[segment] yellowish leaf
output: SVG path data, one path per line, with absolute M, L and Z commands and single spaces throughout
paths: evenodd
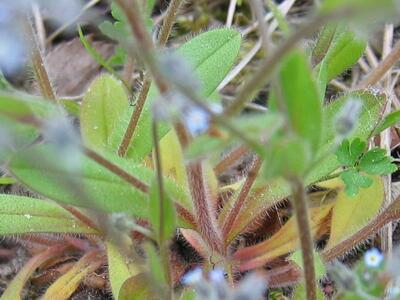
M 337 179 L 337 186 L 340 190 L 332 212 L 331 234 L 326 249 L 332 248 L 337 244 L 346 239 L 358 231 L 374 217 L 378 212 L 382 204 L 384 197 L 384 189 L 382 181 L 380 177 L 374 175 L 373 180 L 373 184 L 368 188 L 360 189 L 358 195 L 351 197 L 344 192 L 344 187 L 342 182 Z
M 186 171 L 184 163 L 184 159 L 182 149 L 175 131 L 171 129 L 160 141 L 160 150 L 161 162 L 163 174 L 173 179 L 182 186 L 187 186 L 187 180 Z
M 299 241 L 295 220 L 293 216 L 282 228 L 269 239 L 254 246 L 244 248 L 237 251 L 234 255 L 234 259 L 238 260 L 240 270 L 243 271 L 263 266 L 267 262 L 272 260 L 282 255 L 284 255 L 297 249 Z M 333 206 L 333 203 L 319 207 L 311 208 L 310 211 L 310 228 L 313 235 L 317 234 L 321 226 L 325 224 L 326 217 L 328 216 Z
M 100 267 L 103 263 L 103 259 L 98 251 L 92 251 L 83 256 L 70 270 L 55 281 L 47 290 L 44 296 L 43 300 L 51 300 L 55 299 L 60 300 L 68 300 L 75 291 L 86 276 L 92 273 Z

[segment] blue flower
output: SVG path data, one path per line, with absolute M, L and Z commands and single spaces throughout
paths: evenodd
M 376 248 L 372 248 L 365 253 L 364 257 L 364 261 L 366 266 L 372 268 L 376 268 L 380 266 L 384 258 L 380 251 Z
M 201 268 L 199 267 L 197 267 L 189 271 L 182 277 L 181 282 L 182 284 L 187 285 L 193 285 L 199 283 L 203 278 L 203 272 Z
M 198 135 L 203 133 L 208 130 L 210 123 L 210 116 L 208 112 L 207 112 L 203 109 L 199 107 L 193 106 L 190 107 L 190 108 L 183 112 L 183 120 L 186 127 L 190 134 L 194 135 Z
M 217 268 L 213 270 L 209 273 L 209 278 L 212 282 L 216 283 L 220 283 L 225 281 L 225 277 L 223 269 L 219 268 Z

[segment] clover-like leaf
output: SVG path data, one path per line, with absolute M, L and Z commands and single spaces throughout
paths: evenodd
M 371 186 L 373 182 L 373 180 L 368 176 L 363 175 L 354 168 L 351 168 L 351 169 L 344 171 L 340 176 L 346 186 L 345 191 L 348 196 L 355 196 L 358 192 L 360 188 L 367 188 Z
M 393 163 L 393 158 L 387 155 L 385 149 L 375 148 L 367 152 L 361 159 L 359 165 L 360 169 L 364 171 L 369 174 L 376 175 L 387 175 L 392 173 L 397 170 L 397 166 Z
M 336 152 L 336 155 L 338 160 L 342 165 L 350 167 L 354 166 L 357 162 L 360 157 L 363 153 L 365 149 L 366 145 L 366 143 L 360 139 L 356 137 L 351 143 L 349 140 L 345 139 L 338 148 Z

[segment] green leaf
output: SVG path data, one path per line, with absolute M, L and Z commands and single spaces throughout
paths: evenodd
M 400 110 L 396 111 L 395 111 L 387 115 L 375 131 L 375 134 L 377 134 L 392 126 L 396 126 L 397 124 L 400 120 Z
M 55 114 L 59 112 L 54 104 L 44 99 L 19 92 L 8 93 L 4 92 L 0 92 L 0 114 L 12 119 L 21 120 L 30 120 L 32 116 L 39 117 L 48 117 Z
M 321 279 L 327 272 L 326 273 L 326 268 L 323 261 L 321 257 L 318 253 L 314 251 L 314 257 L 315 271 L 317 279 Z M 299 267 L 303 268 L 303 259 L 302 254 L 300 250 L 296 250 L 288 259 L 291 260 L 296 263 Z
M 166 274 L 165 274 L 162 262 L 160 255 L 157 251 L 153 245 L 148 243 L 144 246 L 147 259 L 147 265 L 148 263 L 147 269 L 150 273 L 150 275 L 153 284 L 157 285 L 161 288 L 165 287 L 166 281 Z
M 78 31 L 80 40 L 86 50 L 91 56 L 99 65 L 103 67 L 116 77 L 118 78 L 118 76 L 114 69 L 108 63 L 103 57 L 90 43 L 86 38 L 84 35 L 80 26 L 78 26 Z
M 363 140 L 367 139 L 375 127 L 380 118 L 382 107 L 386 100 L 386 96 L 382 94 L 375 95 L 369 92 L 352 92 L 332 102 L 324 108 L 323 139 L 319 150 L 315 157 L 318 162 L 305 179 L 305 183 L 309 184 L 313 183 L 337 170 L 340 166 L 336 156 L 333 152 L 336 142 L 336 117 L 343 107 L 348 99 L 358 98 L 363 104 L 355 130 L 350 134 L 349 139 L 359 138 Z M 287 182 L 281 179 L 275 179 L 267 181 L 263 180 L 254 186 L 253 190 L 249 194 L 247 205 L 242 211 L 233 227 L 230 238 L 234 239 L 239 234 L 252 222 L 253 216 L 263 211 L 278 201 L 286 197 L 290 194 L 290 187 Z M 231 207 L 226 204 L 225 209 Z M 225 210 L 222 210 L 223 215 Z
M 121 288 L 119 295 L 118 300 L 144 300 L 142 299 L 150 300 L 154 300 L 159 299 L 154 294 L 151 286 L 150 286 L 145 274 L 139 274 L 132 277 L 125 281 Z
M 75 117 L 79 117 L 80 115 L 80 104 L 74 101 L 67 99 L 60 99 L 59 101 L 62 106 L 64 107 L 65 111 L 74 116 Z
M 317 89 L 308 63 L 305 54 L 299 51 L 296 51 L 288 56 L 283 62 L 280 69 L 279 76 L 282 98 L 288 117 L 291 128 L 299 137 L 310 143 L 312 152 L 316 152 L 321 141 L 322 127 L 322 102 Z
M 373 12 L 374 9 L 390 8 L 394 8 L 394 0 L 324 0 L 320 8 L 322 12 L 327 12 L 332 11 L 341 7 L 345 7 L 353 10 L 357 9 L 362 10 L 370 10 Z
M 118 123 L 122 114 L 129 108 L 129 100 L 122 82 L 109 75 L 103 74 L 96 78 L 89 88 L 83 99 L 81 109 L 81 131 L 82 137 L 86 144 L 97 148 L 104 149 L 108 147 L 110 135 L 114 128 L 116 123 Z
M 201 34 L 184 44 L 177 50 L 177 54 L 188 62 L 192 67 L 201 84 L 201 96 L 206 99 L 210 97 L 216 89 L 219 84 L 230 70 L 234 63 L 239 52 L 241 40 L 240 33 L 232 29 L 216 29 Z M 159 95 L 156 87 L 152 85 L 133 137 L 128 149 L 127 157 L 136 160 L 142 160 L 144 156 L 150 153 L 152 148 L 151 126 L 152 118 L 152 105 Z M 114 150 L 118 147 L 126 130 L 132 111 L 129 111 L 121 118 L 120 125 L 116 127 L 114 134 L 113 143 Z M 170 129 L 169 125 L 162 125 L 159 131 L 159 137 L 162 138 Z
M 47 233 L 85 233 L 98 234 L 97 230 L 89 227 L 73 216 L 67 211 L 58 205 L 50 201 L 14 195 L 2 194 L 0 197 L 0 235 L 12 235 L 17 234 L 46 232 Z
M 159 191 L 158 184 L 155 179 L 150 187 L 150 190 L 149 219 L 153 227 L 153 230 L 158 238 L 160 235 L 160 227 L 163 232 L 164 241 L 159 241 L 157 242 L 162 243 L 171 238 L 174 233 L 176 227 L 175 217 L 176 219 L 173 203 L 168 195 L 164 191 L 163 204 L 163 211 L 161 211 L 160 202 L 160 196 Z M 160 219 L 162 213 L 163 217 L 163 224 L 160 224 Z
M 387 175 L 392 173 L 397 170 L 397 166 L 393 163 L 393 158 L 387 155 L 386 149 L 375 148 L 368 151 L 361 159 L 359 165 L 360 169 L 370 174 L 375 175 Z
M 301 300 L 305 299 L 306 295 L 306 288 L 304 283 L 303 282 L 299 284 L 297 284 L 295 289 L 294 291 L 293 300 Z M 320 287 L 318 285 L 317 290 L 316 300 L 324 300 L 325 298 L 323 292 L 322 292 Z
M 116 175 L 82 154 L 77 153 L 75 158 L 79 163 L 80 168 L 70 170 L 64 165 L 59 162 L 65 158 L 60 158 L 59 150 L 47 145 L 38 145 L 20 152 L 10 163 L 9 169 L 16 178 L 31 189 L 47 197 L 62 203 L 109 212 L 123 212 L 146 219 L 148 218 L 148 195 L 136 189 Z M 155 172 L 142 165 L 132 163 L 126 164 L 126 160 L 110 155 L 105 157 L 149 186 Z M 187 193 L 169 179 L 165 177 L 165 191 L 177 202 L 190 211 L 193 210 Z
M 17 183 L 17 182 L 14 178 L 5 176 L 4 177 L 0 177 L 0 185 L 8 185 Z
M 312 59 L 314 63 L 319 65 L 316 67 L 318 80 L 320 89 L 324 94 L 327 83 L 348 69 L 357 62 L 364 52 L 366 47 L 366 41 L 349 29 L 347 25 L 343 24 L 328 24 L 323 29 L 320 34 L 318 42 L 313 50 Z
M 343 191 L 343 183 L 338 179 L 333 180 L 336 184 L 340 192 L 339 193 L 332 212 L 331 231 L 330 237 L 326 249 L 330 249 L 349 237 L 365 226 L 372 218 L 376 216 L 381 206 L 384 199 L 384 189 L 382 181 L 378 176 L 372 177 L 372 184 L 370 187 L 360 190 L 356 196 L 352 197 Z
M 108 267 L 108 271 L 112 292 L 115 299 L 119 299 L 119 294 L 122 287 L 125 281 L 134 276 L 139 274 L 139 270 L 132 265 L 127 263 L 127 257 L 125 257 L 114 243 L 107 241 L 106 244 L 107 249 Z
M 282 176 L 284 177 L 296 175 L 302 175 L 311 160 L 311 153 L 309 145 L 305 141 L 298 137 L 282 137 L 275 140 L 268 145 L 265 156 L 264 173 L 265 177 L 270 178 Z
M 20 152 L 10 163 L 9 169 L 17 179 L 33 190 L 47 197 L 65 204 L 91 208 L 108 212 L 125 212 L 136 216 L 143 217 L 147 216 L 148 199 L 147 195 L 134 188 L 114 174 L 83 155 L 75 154 L 80 156 L 74 158 L 80 162 L 81 169 L 68 170 L 63 164 L 57 163 L 62 159 L 54 148 L 49 145 L 39 145 Z M 135 174 L 139 174 L 141 179 L 152 178 L 152 172 L 142 167 L 130 164 L 130 170 Z
M 360 139 L 356 138 L 350 143 L 348 139 L 345 139 L 338 148 L 336 152 L 336 156 L 337 156 L 339 162 L 344 166 L 346 166 L 351 167 L 355 165 L 360 157 L 363 153 L 366 147 L 366 143 Z
M 347 195 L 351 197 L 355 196 L 359 193 L 359 188 L 367 188 L 371 186 L 373 182 L 371 178 L 368 176 L 363 175 L 359 173 L 356 169 L 352 168 L 341 173 L 340 177 L 346 185 L 345 190 Z

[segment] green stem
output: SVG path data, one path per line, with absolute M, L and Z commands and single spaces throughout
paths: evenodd
M 167 242 L 165 238 L 164 232 L 165 220 L 164 212 L 165 198 L 163 182 L 162 168 L 161 163 L 161 158 L 157 130 L 157 125 L 156 121 L 153 121 L 152 126 L 152 134 L 154 146 L 155 164 L 157 178 L 159 198 L 159 216 L 158 241 L 160 249 L 160 253 L 162 261 L 164 268 L 164 272 L 167 280 L 169 292 L 166 299 L 172 299 L 172 285 L 170 273 L 170 267 L 168 251 Z

